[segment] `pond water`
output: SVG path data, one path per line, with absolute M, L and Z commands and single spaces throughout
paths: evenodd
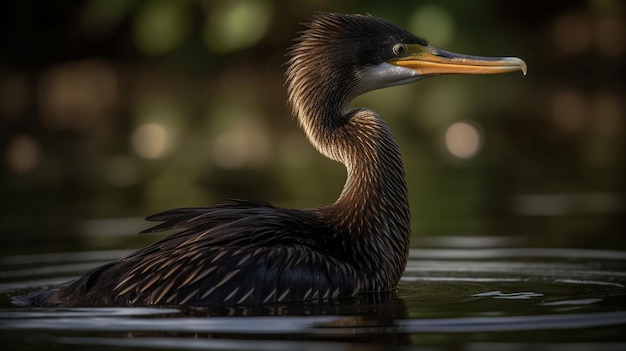
M 509 246 L 467 249 L 435 248 L 412 250 L 407 268 L 396 294 L 386 297 L 373 297 L 322 304 L 302 304 L 267 306 L 256 308 L 184 308 L 175 306 L 160 308 L 26 308 L 10 304 L 11 296 L 67 280 L 90 268 L 129 253 L 125 250 L 87 251 L 6 256 L 1 259 L 0 335 L 5 349 L 26 349 L 157 350 L 310 350 L 393 349 L 534 350 L 626 350 L 626 252 L 604 250 L 514 247 Z

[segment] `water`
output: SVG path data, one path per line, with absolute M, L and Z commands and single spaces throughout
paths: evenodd
M 412 250 L 407 268 L 396 294 L 386 297 L 374 297 L 321 304 L 300 304 L 241 308 L 27 308 L 11 305 L 10 296 L 64 281 L 88 269 L 128 253 L 120 250 L 6 256 L 2 258 L 0 316 L 0 334 L 6 349 L 40 348 L 110 350 L 314 350 L 383 349 L 396 348 L 401 349 L 532 350 L 620 350 L 626 348 L 626 252 L 602 250 L 538 248 L 493 247 L 470 249 L 439 248 Z

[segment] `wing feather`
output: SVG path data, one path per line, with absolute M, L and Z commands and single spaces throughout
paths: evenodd
M 360 278 L 353 267 L 320 249 L 321 238 L 332 236 L 327 226 L 313 211 L 277 208 L 266 203 L 258 202 L 234 201 L 233 203 L 212 208 L 186 208 L 167 211 L 151 216 L 147 220 L 164 222 L 145 231 L 179 230 L 173 234 L 126 257 L 93 270 L 50 296 L 46 304 L 67 306 L 142 305 L 181 303 L 199 305 L 256 304 L 307 300 L 332 297 L 353 296 L 358 290 Z

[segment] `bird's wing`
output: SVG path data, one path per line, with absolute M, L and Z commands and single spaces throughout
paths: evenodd
M 128 272 L 113 289 L 117 301 L 121 304 L 127 303 L 140 305 L 153 304 L 188 304 L 193 305 L 258 304 L 335 298 L 342 296 L 354 296 L 358 291 L 358 278 L 352 268 L 334 258 L 323 255 L 305 246 L 295 244 L 266 247 L 216 247 L 206 248 L 201 252 L 171 252 L 171 259 L 152 259 L 144 260 Z
M 172 210 L 153 216 L 148 219 L 165 221 L 149 231 L 176 229 L 181 231 L 117 261 L 88 272 L 57 296 L 61 304 L 92 305 L 115 305 L 184 304 L 207 305 L 230 304 L 255 304 L 322 299 L 354 295 L 358 292 L 359 279 L 353 267 L 317 249 L 325 243 L 318 239 L 333 233 L 320 233 L 327 229 L 312 212 L 276 208 L 266 204 L 236 202 L 232 205 L 200 209 L 196 208 Z M 73 298 L 83 299 L 74 302 Z
M 161 245 L 182 245 L 186 242 L 195 243 L 202 241 L 204 245 L 222 245 L 235 246 L 252 244 L 256 246 L 270 245 L 277 242 L 307 241 L 312 244 L 314 235 L 322 232 L 327 235 L 326 225 L 312 211 L 278 208 L 264 202 L 233 200 L 232 203 L 209 208 L 182 208 L 167 211 L 148 217 L 148 221 L 157 221 L 164 222 L 141 233 L 149 233 L 168 230 L 179 230 L 179 232 L 164 239 Z
M 143 231 L 142 233 L 148 233 L 185 228 L 192 226 L 201 225 L 205 228 L 213 227 L 223 223 L 232 221 L 263 213 L 270 213 L 282 210 L 270 204 L 262 201 L 231 200 L 229 203 L 205 208 L 181 208 L 169 210 L 147 217 L 147 221 L 160 222 L 164 222 L 160 224 Z M 289 210 L 295 212 L 299 212 L 294 210 Z

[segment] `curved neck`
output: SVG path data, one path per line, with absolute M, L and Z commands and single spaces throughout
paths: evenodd
M 347 181 L 341 194 L 334 204 L 320 209 L 320 213 L 339 235 L 338 240 L 346 242 L 347 251 L 340 253 L 344 257 L 350 257 L 350 261 L 367 277 L 362 284 L 364 290 L 379 290 L 392 289 L 398 281 L 405 268 L 408 252 L 410 232 L 410 218 L 407 189 L 403 165 L 398 147 L 387 124 L 380 117 L 370 110 L 358 109 L 339 115 L 340 111 L 330 109 L 311 111 L 307 114 L 298 114 L 299 120 L 312 144 L 324 155 L 344 164 L 347 169 Z
M 347 122 L 334 132 L 335 136 L 327 139 L 335 139 L 335 152 L 339 155 L 339 160 L 347 167 L 347 180 L 341 195 L 332 206 L 344 213 L 339 219 L 348 221 L 345 227 L 350 229 L 353 234 L 362 235 L 370 235 L 381 234 L 387 231 L 392 231 L 394 236 L 400 236 L 408 232 L 409 218 L 407 189 L 404 170 L 399 149 L 385 121 L 369 110 L 360 109 L 351 111 Z
M 349 110 L 349 105 L 352 98 L 368 90 L 368 86 L 359 83 L 359 74 L 349 67 L 337 66 L 337 61 L 324 59 L 323 51 L 328 44 L 326 35 L 312 37 L 297 44 L 292 51 L 286 75 L 289 101 L 300 125 L 315 148 L 324 155 L 346 165 L 348 177 L 342 193 L 334 204 L 317 210 L 324 222 L 329 224 L 332 231 L 329 235 L 333 248 L 339 256 L 346 259 L 362 274 L 361 291 L 374 290 L 380 291 L 393 289 L 404 271 L 408 254 L 410 225 L 407 189 L 399 149 L 386 123 L 372 111 L 364 109 Z
M 310 75 L 295 78 L 289 81 L 289 95 L 295 116 L 313 146 L 323 155 L 333 160 L 343 163 L 347 169 L 347 181 L 339 198 L 330 208 L 343 213 L 336 218 L 349 217 L 350 225 L 343 225 L 348 232 L 365 234 L 385 230 L 377 226 L 388 227 L 397 235 L 408 235 L 409 227 L 408 197 L 403 164 L 398 146 L 386 122 L 373 111 L 365 109 L 348 110 L 351 94 L 347 91 L 341 91 L 339 87 L 347 85 L 341 83 L 329 84 L 327 80 L 320 80 L 322 85 L 316 85 Z

